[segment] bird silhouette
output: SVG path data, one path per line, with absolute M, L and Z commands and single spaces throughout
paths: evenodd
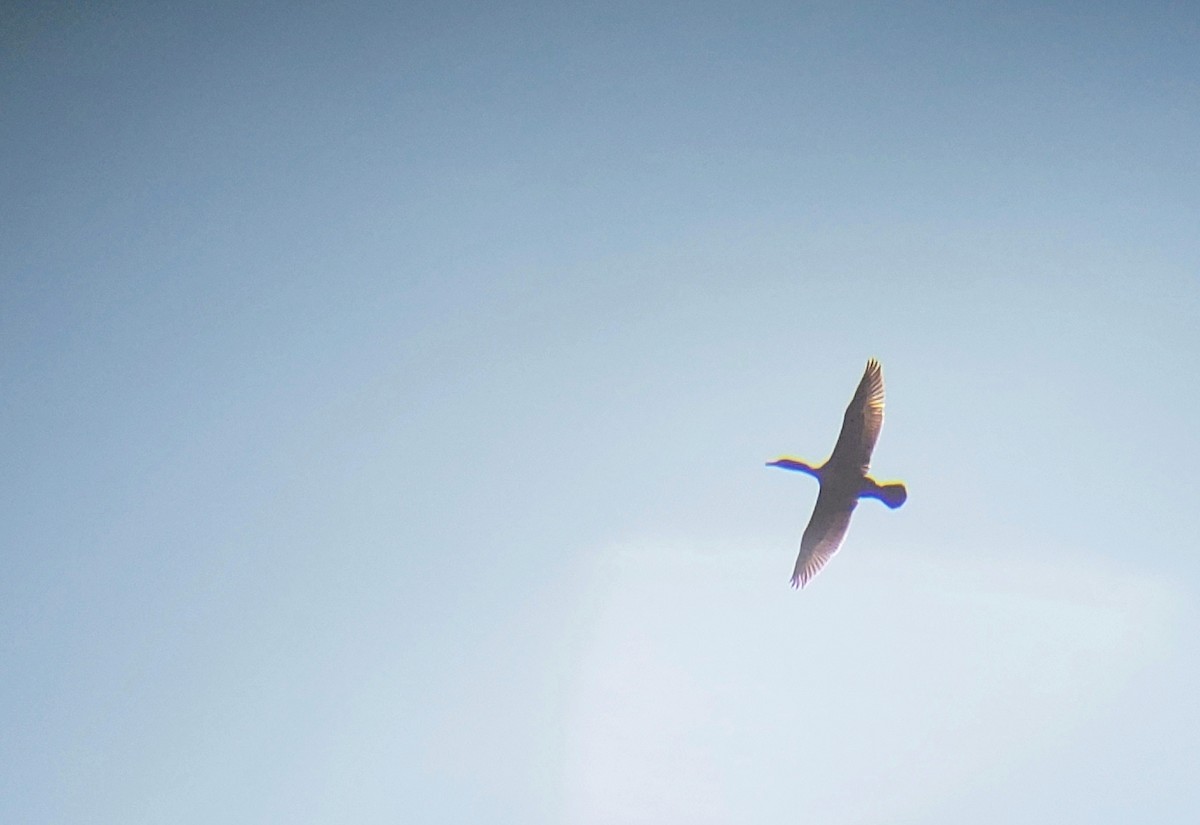
M 851 516 L 860 498 L 875 498 L 894 509 L 902 505 L 908 496 L 905 486 L 897 482 L 881 484 L 868 475 L 871 455 L 883 424 L 884 406 L 884 386 L 881 365 L 872 357 L 845 412 L 840 434 L 831 455 L 825 463 L 816 467 L 796 458 L 782 457 L 766 465 L 805 473 L 819 480 L 819 492 L 812 515 L 802 536 L 799 553 L 791 580 L 792 586 L 802 588 L 817 574 L 839 548 L 846 534 Z

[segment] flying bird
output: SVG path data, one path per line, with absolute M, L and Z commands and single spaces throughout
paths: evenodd
M 819 480 L 819 492 L 812 515 L 802 537 L 799 553 L 791 580 L 792 586 L 801 588 L 815 576 L 839 548 L 846 534 L 851 516 L 860 498 L 875 498 L 894 509 L 902 505 L 908 496 L 905 486 L 897 482 L 881 484 L 868 475 L 871 455 L 883 424 L 884 404 L 884 384 L 880 363 L 873 358 L 868 361 L 856 391 L 845 412 L 842 428 L 832 453 L 825 463 L 816 467 L 796 458 L 782 457 L 766 465 L 805 473 Z

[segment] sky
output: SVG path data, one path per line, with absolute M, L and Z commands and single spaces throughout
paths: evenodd
M 0 24 L 0 724 L 0 821 L 115 823 L 951 823 L 1193 821 L 1199 814 L 1200 555 L 1195 410 L 1200 403 L 1200 11 L 1191 3 L 449 3 L 6 4 Z M 840 553 L 803 592 L 787 586 L 816 482 L 762 466 L 782 454 L 825 459 L 867 357 L 884 364 L 888 411 L 872 472 L 909 485 L 901 510 L 863 502 Z

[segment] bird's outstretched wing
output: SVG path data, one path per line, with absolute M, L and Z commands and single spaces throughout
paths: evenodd
M 824 489 L 819 495 L 810 520 L 803 534 L 799 553 L 791 581 L 793 587 L 801 588 L 817 574 L 839 548 L 846 534 L 852 513 L 857 503 L 856 498 L 827 493 Z
M 826 467 L 857 471 L 865 475 L 868 470 L 871 456 L 882 427 L 884 411 L 884 386 L 881 365 L 873 358 L 868 360 L 864 373 L 853 397 L 846 410 L 840 434 Z

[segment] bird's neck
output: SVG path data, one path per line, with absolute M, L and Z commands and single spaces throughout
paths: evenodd
M 805 473 L 819 480 L 821 476 L 819 469 L 802 460 L 791 458 L 782 458 L 775 461 L 770 462 L 770 466 L 774 466 L 789 470 Z

